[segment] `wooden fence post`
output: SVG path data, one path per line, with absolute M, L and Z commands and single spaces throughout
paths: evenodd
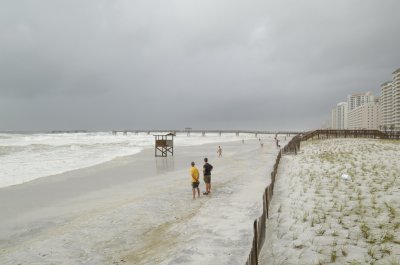
M 253 251 L 254 255 L 254 259 L 255 263 L 253 264 L 258 265 L 258 247 L 257 240 L 258 236 L 257 227 L 257 220 L 255 220 L 254 223 L 253 227 L 254 229 L 254 239 L 253 243 L 254 253 Z
M 269 218 L 269 196 L 268 192 L 269 186 L 265 189 L 265 195 L 266 201 L 265 199 L 266 209 L 266 216 L 268 220 Z
M 271 172 L 271 185 L 274 186 L 275 181 L 275 177 L 274 172 Z

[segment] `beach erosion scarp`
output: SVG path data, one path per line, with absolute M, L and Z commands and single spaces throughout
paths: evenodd
M 262 194 L 269 181 L 268 177 L 278 152 L 272 136 L 264 136 L 262 149 L 258 139 L 220 143 L 223 149 L 223 158 L 217 158 L 216 149 L 219 143 L 191 146 L 180 146 L 175 148 L 174 157 L 162 158 L 154 158 L 154 149 L 147 149 L 136 155 L 124 157 L 99 165 L 39 179 L 19 185 L 0 189 L 0 209 L 2 213 L 0 224 L 0 264 L 224 264 L 244 264 L 251 246 L 253 220 L 259 216 L 262 210 Z M 212 181 L 212 191 L 210 195 L 192 199 L 189 174 L 190 161 L 195 161 L 200 170 L 206 155 L 214 167 Z M 204 181 L 199 185 L 204 192 Z
M 387 140 L 361 139 L 331 139 L 302 142 L 300 151 L 297 156 L 284 156 L 281 161 L 270 209 L 270 217 L 266 225 L 266 240 L 260 255 L 260 264 L 400 264 L 400 150 L 400 142 Z

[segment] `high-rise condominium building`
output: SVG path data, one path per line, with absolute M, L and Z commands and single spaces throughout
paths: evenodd
M 348 109 L 347 102 L 339 102 L 331 111 L 331 129 L 347 129 L 348 125 Z
M 336 112 L 336 107 L 334 107 L 331 111 L 331 124 L 330 128 L 333 129 L 337 129 Z
M 336 107 L 331 110 L 331 129 L 370 129 L 393 130 L 400 130 L 400 68 L 392 72 L 392 81 L 386 82 L 381 85 L 381 97 L 375 97 L 371 92 L 348 95 L 347 102 L 339 102 Z
M 356 108 L 368 103 L 369 103 L 374 101 L 374 97 L 371 92 L 367 92 L 365 93 L 361 93 L 353 94 L 348 96 L 348 110 L 349 112 Z
M 370 91 L 365 93 L 361 93 L 353 94 L 348 96 L 348 129 L 378 129 L 379 123 L 379 104 L 375 102 L 375 97 Z
M 386 82 L 381 85 L 381 100 L 380 117 L 381 115 L 380 129 L 388 129 L 392 123 L 393 119 L 393 99 L 392 82 Z
M 386 82 L 381 85 L 381 117 L 380 128 L 384 130 L 392 130 L 390 129 L 400 130 L 400 68 L 393 72 L 393 78 L 391 82 Z
M 373 101 L 375 102 L 370 102 L 356 108 L 348 112 L 348 129 L 373 129 L 375 130 L 379 128 L 380 116 L 380 110 L 379 112 L 380 107 L 378 97 Z
M 395 130 L 400 130 L 400 68 L 393 72 L 392 90 L 393 92 L 393 115 L 394 117 L 392 123 Z
M 336 128 L 334 129 L 347 129 L 348 127 L 347 118 L 348 120 L 348 103 L 346 102 L 341 102 L 337 104 L 336 109 Z

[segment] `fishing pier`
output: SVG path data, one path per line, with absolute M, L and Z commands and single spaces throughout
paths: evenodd
M 200 135 L 205 136 L 208 134 L 216 134 L 221 136 L 223 134 L 235 134 L 236 136 L 240 136 L 240 134 L 254 134 L 255 137 L 258 137 L 258 135 L 277 135 L 275 134 L 282 135 L 290 135 L 301 134 L 305 131 L 291 131 L 287 130 L 275 131 L 248 130 L 194 130 L 190 128 L 186 128 L 182 130 L 171 129 L 169 130 L 115 130 L 111 132 L 114 134 L 122 134 L 127 135 L 128 133 L 132 133 L 136 135 L 141 134 L 148 134 L 146 135 L 155 134 L 171 133 L 175 135 L 180 134 L 185 134 L 189 136 L 193 133 L 198 134 L 202 134 Z

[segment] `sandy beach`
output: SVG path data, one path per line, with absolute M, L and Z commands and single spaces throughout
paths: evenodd
M 263 149 L 257 139 L 236 142 L 222 143 L 223 157 L 217 158 L 216 150 L 218 143 L 195 146 L 183 146 L 175 148 L 175 157 L 155 158 L 153 149 L 147 149 L 136 155 L 119 158 L 103 164 L 48 177 L 41 178 L 30 182 L 0 189 L 0 264 L 240 264 L 244 264 L 251 246 L 253 220 L 260 215 L 262 208 L 262 194 L 269 181 L 268 177 L 278 151 L 272 136 L 265 136 Z M 214 168 L 212 182 L 212 194 L 192 200 L 188 169 L 190 161 L 195 161 L 200 170 L 206 155 Z M 204 192 L 204 181 L 199 185 Z
M 399 161 L 400 143 L 395 141 L 363 139 L 332 139 L 328 140 L 302 142 L 301 151 L 297 156 L 291 155 L 282 157 L 279 169 L 273 198 L 270 208 L 271 214 L 266 226 L 266 240 L 260 256 L 260 264 L 400 264 L 400 165 Z

